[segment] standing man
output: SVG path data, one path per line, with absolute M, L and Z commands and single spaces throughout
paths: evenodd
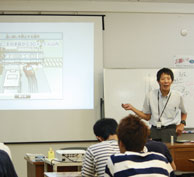
M 181 134 L 184 129 L 185 124 L 186 126 L 186 121 L 187 113 L 185 109 L 182 95 L 177 91 L 175 91 L 170 89 L 172 83 L 174 79 L 174 75 L 172 71 L 168 68 L 161 68 L 157 73 L 157 81 L 159 85 L 159 89 L 152 90 L 151 92 L 147 94 L 145 100 L 144 99 L 143 111 L 141 111 L 137 109 L 130 104 L 122 104 L 122 107 L 126 110 L 130 110 L 134 112 L 136 114 L 143 119 L 149 121 L 151 125 L 151 138 L 154 140 L 165 142 L 170 142 L 171 140 L 171 136 L 173 136 L 175 141 L 176 141 L 177 137 L 177 135 L 181 135 Z M 179 116 L 179 112 L 181 112 L 181 117 Z

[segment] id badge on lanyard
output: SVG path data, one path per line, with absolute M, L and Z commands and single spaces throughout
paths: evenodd
M 160 121 L 158 121 L 156 127 L 158 128 L 156 129 L 161 129 L 162 126 L 162 122 Z
M 170 94 L 163 109 L 161 115 L 160 113 L 159 100 L 159 90 L 158 92 L 158 114 L 159 118 L 156 125 L 157 129 L 161 129 L 162 125 L 162 123 L 160 119 L 161 118 L 166 107 L 170 98 L 171 94 L 170 92 Z

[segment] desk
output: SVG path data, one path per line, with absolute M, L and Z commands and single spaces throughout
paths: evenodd
M 57 172 L 67 172 L 70 171 L 68 172 L 72 171 L 70 172 L 75 171 L 81 171 L 82 163 L 83 162 L 61 162 L 54 160 L 56 159 L 51 160 L 47 158 L 45 158 L 44 163 L 44 171 L 47 172 L 52 172 L 50 171 Z
M 29 158 L 25 156 L 24 158 L 27 162 L 27 177 L 44 177 L 44 172 L 54 172 L 52 171 L 65 172 L 80 171 L 81 169 L 82 163 L 72 163 L 56 162 L 56 161 L 52 163 L 51 164 L 51 160 L 45 159 L 45 161 L 43 162 L 38 162 L 34 160 L 30 160 Z
M 46 177 L 81 177 L 81 173 L 79 172 L 46 172 L 44 173 Z
M 44 177 L 44 162 L 37 162 L 33 160 L 28 159 L 30 158 L 25 157 L 24 158 L 27 162 L 27 177 Z
M 176 166 L 177 170 L 180 171 L 194 171 L 194 167 L 193 162 L 189 161 L 189 159 L 194 159 L 194 143 L 175 143 L 172 145 L 169 143 L 166 144 L 170 151 Z

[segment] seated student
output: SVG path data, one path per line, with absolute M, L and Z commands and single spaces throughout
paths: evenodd
M 126 177 L 131 176 L 136 177 L 136 176 L 140 177 L 141 176 L 148 177 L 152 176 L 153 177 L 162 177 L 167 176 L 174 177 L 175 175 L 171 166 L 166 157 L 159 153 L 153 152 L 142 152 L 145 144 L 147 140 L 149 132 L 148 128 L 142 120 L 134 115 L 130 115 L 123 119 L 122 119 L 118 127 L 117 133 L 119 142 L 120 154 L 111 155 L 108 159 L 107 164 L 105 171 L 105 177 Z
M 100 142 L 100 143 L 95 144 L 90 146 L 87 150 L 83 161 L 82 170 L 82 176 L 84 176 L 84 177 L 97 175 L 98 176 L 104 176 L 104 174 L 106 162 L 109 156 L 116 153 L 119 153 L 118 141 L 117 140 L 116 130 L 118 125 L 116 121 L 113 119 L 109 118 L 105 118 L 105 119 L 98 120 L 93 127 L 93 130 L 95 135 Z
M 175 169 L 176 171 L 176 166 L 171 155 L 169 150 L 167 146 L 162 142 L 156 141 L 149 139 L 147 140 L 149 141 L 147 141 L 145 146 L 148 152 L 157 152 L 162 154 L 167 158 L 171 165 L 174 171 Z
M 16 173 L 15 169 L 11 160 L 8 154 L 6 154 L 8 153 L 2 150 L 0 150 L 0 177 L 18 177 Z

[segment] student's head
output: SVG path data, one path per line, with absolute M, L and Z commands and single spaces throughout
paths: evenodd
M 118 126 L 118 125 L 115 119 L 109 118 L 104 118 L 99 120 L 94 124 L 93 128 L 94 134 L 97 136 L 95 137 L 99 137 L 103 139 L 101 140 L 106 140 L 108 139 L 110 135 L 114 135 L 116 134 L 116 130 Z
M 167 68 L 164 68 L 160 69 L 157 73 L 157 81 L 159 82 L 161 78 L 162 74 L 164 74 L 169 75 L 172 81 L 174 80 L 174 75 L 171 69 Z
M 118 126 L 117 132 L 119 143 L 119 145 L 121 153 L 128 151 L 138 152 L 142 151 L 145 144 L 147 140 L 149 133 L 149 129 L 142 120 L 138 117 L 134 115 L 130 114 L 130 115 L 126 117 L 121 120 Z

